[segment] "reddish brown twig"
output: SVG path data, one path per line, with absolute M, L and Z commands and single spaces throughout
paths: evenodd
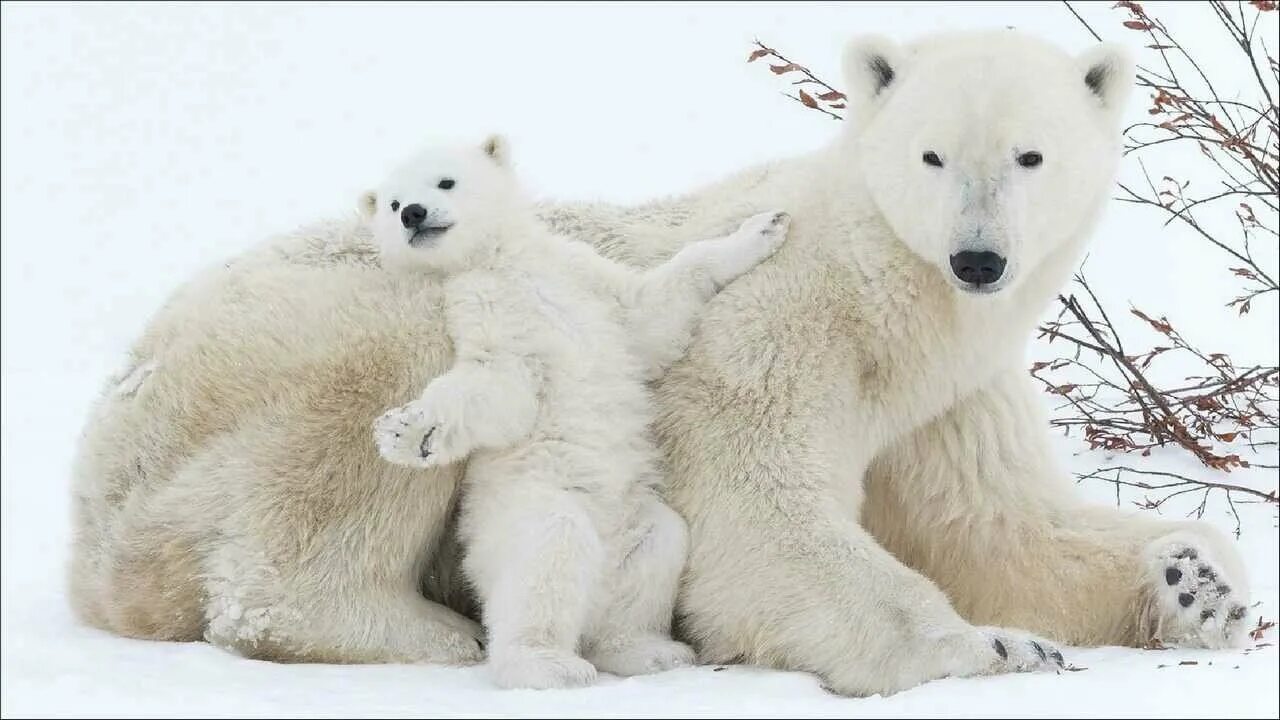
M 796 94 L 784 92 L 783 94 L 810 109 L 817 110 L 836 120 L 842 120 L 843 116 L 834 111 L 846 108 L 846 98 L 845 94 L 816 77 L 809 69 L 787 58 L 774 49 L 765 45 L 757 39 L 754 43 L 756 48 L 749 56 L 747 62 L 753 62 L 764 57 L 771 57 L 780 62 L 768 65 L 775 75 L 798 73 L 800 78 L 791 82 L 792 86 L 798 86 Z M 820 92 L 812 94 L 803 89 L 804 85 L 815 85 Z
M 1179 222 L 1231 258 L 1230 272 L 1246 281 L 1243 292 L 1227 304 L 1241 314 L 1248 313 L 1255 297 L 1280 290 L 1276 272 L 1254 256 L 1252 244 L 1262 240 L 1273 254 L 1280 239 L 1280 111 L 1274 98 L 1280 83 L 1280 66 L 1265 45 L 1265 33 L 1258 29 L 1264 15 L 1276 11 L 1274 2 L 1236 3 L 1213 0 L 1203 6 L 1212 13 L 1211 21 L 1236 50 L 1237 75 L 1248 78 L 1239 98 L 1226 98 L 1219 91 L 1226 77 L 1211 78 L 1194 55 L 1160 19 L 1148 13 L 1141 3 L 1123 0 L 1114 6 L 1128 13 L 1122 27 L 1146 34 L 1156 63 L 1138 66 L 1136 84 L 1151 91 L 1150 120 L 1126 127 L 1126 155 L 1136 155 L 1143 172 L 1146 188 L 1122 184 L 1119 200 L 1155 208 L 1166 216 L 1165 223 Z M 1154 147 L 1171 145 L 1194 145 L 1198 152 L 1181 164 L 1181 175 L 1216 178 L 1210 187 L 1194 188 L 1189 180 L 1176 180 L 1171 171 L 1155 183 L 1141 159 Z M 1238 236 L 1230 237 L 1218 227 L 1217 219 L 1228 219 L 1238 226 Z M 1098 40 L 1100 35 L 1064 0 L 1065 7 Z M 1194 168 L 1197 156 L 1204 167 Z
M 1160 337 L 1162 343 L 1138 354 L 1127 351 L 1113 323 L 1085 278 L 1077 274 L 1076 282 L 1085 294 L 1058 297 L 1062 308 L 1057 318 L 1042 325 L 1039 335 L 1051 344 L 1065 340 L 1071 351 L 1057 359 L 1033 364 L 1030 374 L 1044 384 L 1046 391 L 1063 397 L 1070 412 L 1057 414 L 1052 423 L 1067 430 L 1080 429 L 1091 448 L 1145 454 L 1155 447 L 1172 445 L 1184 449 L 1208 467 L 1222 471 L 1251 465 L 1237 453 L 1218 450 L 1218 446 L 1242 443 L 1254 449 L 1275 444 L 1280 425 L 1280 369 L 1273 367 L 1237 368 L 1226 354 L 1200 352 L 1164 317 L 1156 319 L 1133 307 L 1130 312 Z M 1154 364 L 1178 354 L 1204 368 L 1204 374 L 1175 380 L 1176 384 L 1158 382 L 1149 377 Z

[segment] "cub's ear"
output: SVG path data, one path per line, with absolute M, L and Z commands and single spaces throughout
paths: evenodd
M 495 161 L 498 165 L 506 167 L 510 163 L 510 145 L 508 140 L 503 136 L 499 134 L 492 134 L 483 141 L 481 148 L 485 154 Z
M 882 104 L 886 95 L 894 89 L 895 83 L 899 82 L 905 54 L 900 46 L 889 38 L 878 35 L 863 35 L 852 38 L 846 46 L 843 56 L 843 66 L 851 118 L 859 125 L 870 119 Z
M 362 193 L 358 200 L 358 208 L 361 216 L 367 219 L 372 218 L 376 211 L 378 199 L 376 191 L 369 190 Z
M 1109 117 L 1117 120 L 1123 111 L 1135 82 L 1134 62 L 1128 49 L 1122 45 L 1114 43 L 1100 43 L 1077 57 L 1077 67 L 1085 87 L 1098 101 Z

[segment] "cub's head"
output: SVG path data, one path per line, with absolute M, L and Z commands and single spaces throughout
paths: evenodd
M 1103 44 L 1077 57 L 1017 32 L 1000 31 L 937 36 L 906 47 L 880 37 L 858 37 L 846 48 L 844 64 L 852 119 L 849 138 L 870 195 L 898 237 L 918 255 L 936 266 L 955 287 L 966 294 L 998 293 L 1018 283 L 1051 254 L 1087 234 L 1110 188 L 1119 153 L 1119 118 L 1133 82 L 1133 65 L 1122 48 Z
M 504 221 L 521 203 L 518 187 L 509 165 L 508 143 L 501 136 L 492 136 L 476 146 L 438 146 L 425 149 L 400 166 L 376 189 L 362 194 L 359 204 L 361 213 L 370 226 L 382 256 L 388 264 L 448 269 L 464 264 L 495 241 Z

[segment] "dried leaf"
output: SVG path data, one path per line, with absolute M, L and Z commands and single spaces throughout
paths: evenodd
M 844 100 L 846 99 L 846 95 L 838 91 L 834 90 L 818 95 L 818 98 L 825 101 L 831 101 Z
M 1143 31 L 1152 29 L 1154 26 L 1149 23 L 1137 20 L 1131 20 L 1123 22 L 1123 24 L 1126 28 Z
M 770 68 L 773 73 L 779 75 L 795 71 L 803 71 L 803 68 L 799 65 L 795 63 L 786 63 L 788 64 L 775 65 L 771 65 Z
M 799 93 L 799 98 L 802 104 L 803 104 L 807 107 L 817 109 L 818 105 L 817 101 L 805 91 L 802 89 L 798 91 Z
M 765 56 L 770 54 L 770 50 L 761 48 L 756 50 L 751 53 L 747 60 L 748 63 L 753 62 L 758 59 Z

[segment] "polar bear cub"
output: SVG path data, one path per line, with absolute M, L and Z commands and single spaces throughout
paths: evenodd
M 693 662 L 691 649 L 669 638 L 674 601 L 686 554 L 687 532 L 684 521 L 659 498 L 660 457 L 648 433 L 653 410 L 646 384 L 685 352 L 700 308 L 725 285 L 771 255 L 785 238 L 790 217 L 777 211 L 752 217 L 730 236 L 693 243 L 665 263 L 643 273 L 603 258 L 587 245 L 552 234 L 538 222 L 509 168 L 507 142 L 495 135 L 476 147 L 430 148 L 404 165 L 361 202 L 389 271 L 430 273 L 442 279 L 446 327 L 455 348 L 454 367 L 428 384 L 420 397 L 375 421 L 374 436 L 383 458 L 402 465 L 430 468 L 468 459 L 458 525 L 464 551 L 463 570 L 480 598 L 493 680 L 503 687 L 563 687 L 591 683 L 599 670 L 624 675 L 657 672 Z

